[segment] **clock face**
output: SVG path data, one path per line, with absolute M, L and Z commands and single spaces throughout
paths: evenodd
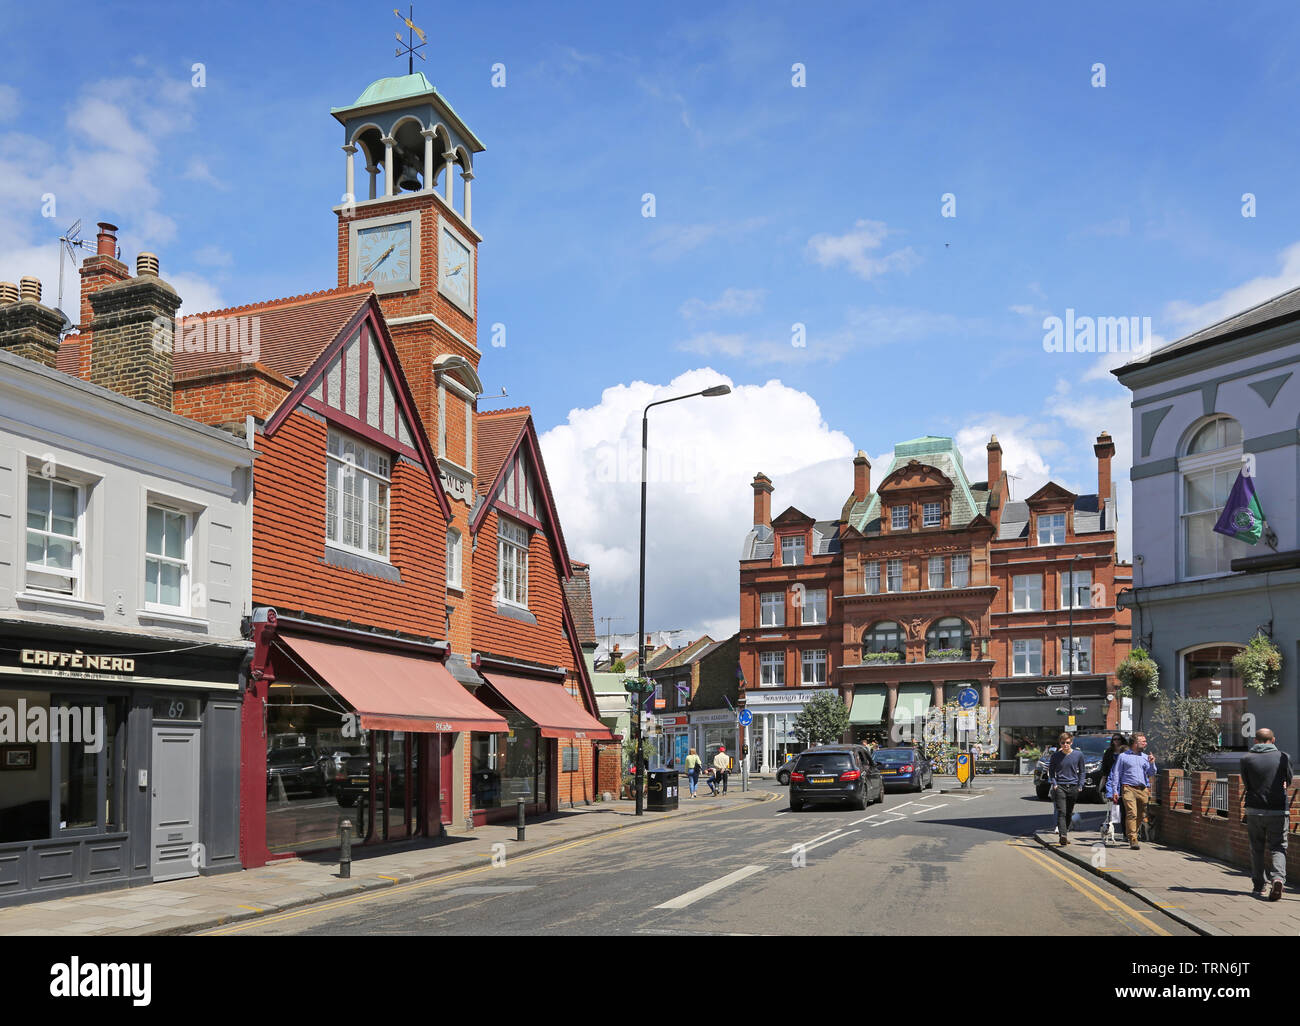
M 439 261 L 439 275 L 440 289 L 457 303 L 465 312 L 470 312 L 472 297 L 472 254 L 469 248 L 444 227 L 440 234 L 441 238 Z
M 412 281 L 412 226 L 409 220 L 359 229 L 356 233 L 356 246 L 355 281 L 372 281 L 378 286 L 399 284 Z

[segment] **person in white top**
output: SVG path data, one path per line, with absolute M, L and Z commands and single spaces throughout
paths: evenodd
M 727 781 L 730 765 L 730 759 L 726 753 L 725 746 L 721 746 L 718 753 L 713 760 L 713 765 L 715 769 L 715 781 L 720 783 L 722 793 L 727 793 Z

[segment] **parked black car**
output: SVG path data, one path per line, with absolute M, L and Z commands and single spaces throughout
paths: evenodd
M 1105 752 L 1111 743 L 1111 734 L 1078 735 L 1074 740 L 1074 749 L 1083 753 L 1085 758 L 1085 787 L 1079 798 L 1090 797 L 1094 802 L 1105 802 L 1106 781 L 1101 776 L 1101 763 Z M 1045 750 L 1035 767 L 1033 775 L 1036 793 L 1039 800 L 1048 800 L 1050 796 L 1050 784 L 1048 780 L 1048 766 L 1051 754 L 1057 751 L 1055 746 Z
M 785 786 L 789 784 L 791 772 L 798 759 L 799 755 L 797 754 L 788 759 L 776 772 L 776 780 L 779 786 Z
M 908 748 L 881 748 L 874 751 L 874 760 L 880 769 L 886 787 L 919 792 L 933 787 L 933 772 L 932 765 L 918 749 Z
M 791 811 L 800 812 L 806 804 L 829 803 L 847 803 L 862 811 L 870 803 L 883 801 L 884 791 L 882 777 L 867 748 L 857 745 L 835 745 L 810 749 L 800 754 L 791 772 L 789 806 Z
M 345 807 L 353 807 L 358 799 L 364 797 L 368 799 L 370 791 L 370 762 L 369 755 L 348 755 L 343 775 L 336 784 L 336 794 L 339 805 Z M 405 772 L 403 767 L 393 765 L 391 773 L 392 792 L 389 803 L 390 807 L 405 804 Z M 376 780 L 376 800 L 379 805 L 383 803 L 383 776 Z
M 314 795 L 324 795 L 327 790 L 327 777 L 323 770 L 319 753 L 309 745 L 296 747 L 275 749 L 267 754 L 267 781 L 268 795 L 282 786 L 284 793 L 309 792 Z

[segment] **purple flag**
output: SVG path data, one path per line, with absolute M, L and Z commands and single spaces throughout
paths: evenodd
M 1218 522 L 1214 526 L 1215 532 L 1255 545 L 1261 539 L 1264 523 L 1264 516 L 1251 477 L 1239 472 Z

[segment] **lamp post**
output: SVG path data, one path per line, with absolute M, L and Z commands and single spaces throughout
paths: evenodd
M 1075 606 L 1077 595 L 1074 566 L 1080 555 L 1074 554 L 1070 561 L 1069 580 L 1070 596 L 1068 638 L 1067 642 L 1068 664 L 1067 691 L 1067 729 L 1074 716 L 1073 695 L 1073 677 L 1075 658 L 1075 640 L 1073 636 L 1073 610 Z
M 648 410 L 653 407 L 698 396 L 715 397 L 729 394 L 731 390 L 728 385 L 716 385 L 698 392 L 650 403 L 643 409 L 640 511 L 639 605 L 638 626 L 638 676 L 647 680 L 645 633 L 645 591 L 648 425 Z M 644 807 L 644 767 L 642 757 L 641 707 L 638 699 L 634 726 L 636 743 L 635 748 L 635 815 L 642 816 Z

